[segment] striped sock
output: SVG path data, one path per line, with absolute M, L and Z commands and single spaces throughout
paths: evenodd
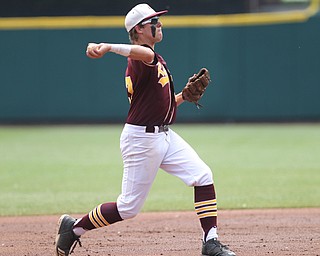
M 194 201 L 195 209 L 201 224 L 201 226 L 204 232 L 204 240 L 206 240 L 206 238 L 210 230 L 217 227 L 217 205 L 215 191 L 214 186 L 212 183 L 211 185 L 205 186 L 194 187 L 194 197 L 195 195 Z
M 119 214 L 116 203 L 112 202 L 113 203 L 107 203 L 101 204 L 96 207 L 90 212 L 79 220 L 74 226 L 75 230 L 77 230 L 77 228 L 82 228 L 85 230 L 91 230 L 93 229 L 102 227 L 107 226 L 119 221 L 123 221 Z

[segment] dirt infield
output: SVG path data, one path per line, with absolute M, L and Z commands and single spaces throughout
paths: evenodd
M 249 256 L 272 255 L 276 256 L 295 255 L 320 256 L 320 209 L 286 209 L 264 210 L 233 210 L 229 211 L 221 210 L 219 214 L 219 228 L 220 240 L 231 247 L 238 255 Z M 168 213 L 142 213 L 135 218 L 111 226 L 86 233 L 82 238 L 83 247 L 76 247 L 74 256 L 90 256 L 137 255 L 141 256 L 152 255 L 182 256 L 200 255 L 201 243 L 201 229 L 197 218 L 194 212 L 170 212 Z M 29 256 L 40 256 L 53 255 L 54 241 L 57 220 L 60 216 L 35 216 L 31 217 L 0 217 L 0 255 Z

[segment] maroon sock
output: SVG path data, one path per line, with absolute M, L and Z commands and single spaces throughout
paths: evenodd
M 107 203 L 101 204 L 93 209 L 92 211 L 83 217 L 81 219 L 74 227 L 81 227 L 86 230 L 90 230 L 101 227 L 107 226 L 119 221 L 123 221 L 119 214 L 116 203 L 114 202 L 110 202 L 112 203 Z
M 201 225 L 202 228 L 205 234 L 205 238 L 206 238 L 208 233 L 212 227 L 217 227 L 217 209 L 216 198 L 215 189 L 213 184 L 210 185 L 194 187 L 194 195 L 195 209 L 199 218 Z

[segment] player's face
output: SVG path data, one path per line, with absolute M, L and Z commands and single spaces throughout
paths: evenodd
M 150 19 L 143 22 L 142 23 L 142 24 L 146 30 L 146 33 L 150 35 L 151 35 L 155 42 L 159 42 L 161 41 L 163 37 L 162 30 L 162 24 L 158 17 L 154 17 Z

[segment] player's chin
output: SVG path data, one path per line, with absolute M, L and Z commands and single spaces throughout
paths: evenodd
M 157 42 L 161 42 L 163 38 L 163 35 L 161 31 L 159 31 L 156 35 Z

